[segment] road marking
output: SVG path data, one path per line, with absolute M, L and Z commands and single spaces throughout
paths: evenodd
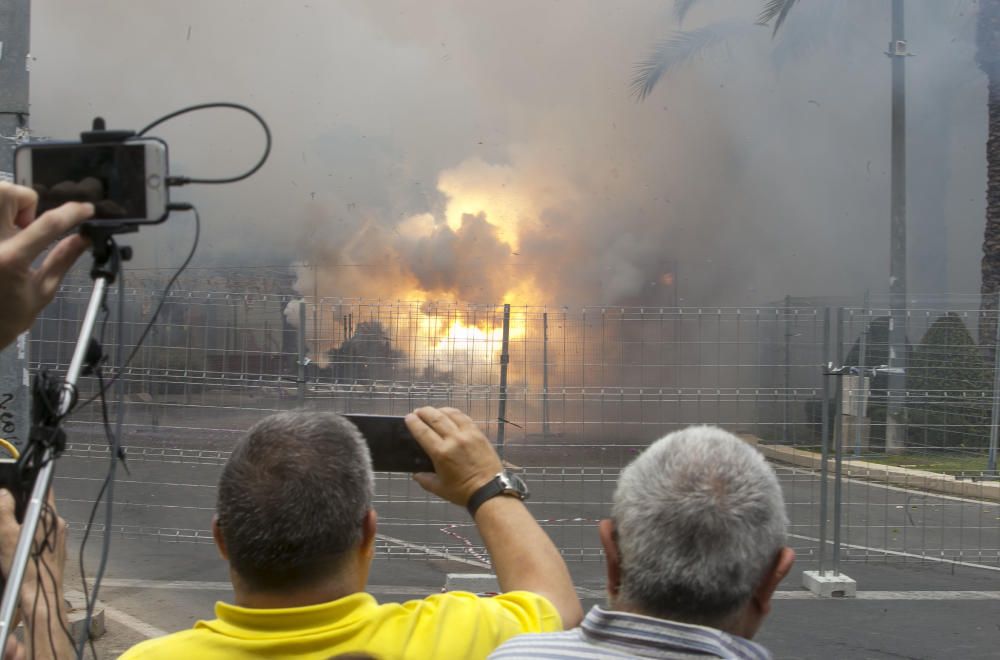
M 113 578 L 104 578 L 101 587 L 110 588 L 147 589 L 164 590 L 215 591 L 232 592 L 231 583 L 222 581 L 189 581 Z M 383 595 L 390 596 L 401 595 L 405 596 L 409 595 L 423 597 L 441 590 L 440 588 L 420 586 L 369 585 L 365 591 L 374 595 Z
M 909 488 L 887 484 L 880 483 L 872 477 L 849 476 L 843 473 L 842 482 L 852 482 L 898 492 L 923 495 L 929 497 L 972 504 L 990 506 L 998 506 L 997 502 L 992 500 L 967 498 L 913 488 Z M 813 476 L 819 479 L 821 475 L 820 470 L 795 466 L 782 465 L 778 471 L 779 480 L 782 471 Z M 835 480 L 835 474 L 831 469 L 827 475 L 828 480 Z M 885 503 L 874 503 L 883 507 Z
M 993 566 L 932 556 L 893 550 L 882 548 L 865 546 L 845 543 L 841 543 L 841 547 L 880 553 L 923 560 L 973 568 L 995 571 L 1000 571 L 1000 566 Z M 788 533 L 788 537 L 819 543 L 818 538 L 796 534 Z M 832 545 L 832 540 L 827 540 L 827 545 Z
M 1000 600 L 1000 591 L 939 590 L 885 591 L 869 590 L 857 592 L 856 599 L 876 601 L 904 600 L 911 601 Z M 219 581 L 189 581 L 105 578 L 102 583 L 103 587 L 167 590 L 188 590 L 231 591 L 231 583 Z M 440 592 L 440 587 L 426 586 L 369 585 L 365 591 L 373 595 L 425 597 Z M 166 633 L 123 612 L 105 605 L 106 614 L 126 626 L 149 637 L 162 635 Z M 806 590 L 784 590 L 774 592 L 773 598 L 781 600 L 826 600 Z M 596 599 L 604 598 L 606 594 L 603 590 L 579 587 L 576 591 L 581 598 Z
M 110 606 L 105 605 L 104 610 L 107 617 L 142 635 L 146 638 L 151 638 L 165 636 L 168 632 L 151 625 L 127 613 Z
M 406 541 L 381 534 L 376 534 L 377 539 L 392 543 L 408 549 L 412 549 L 431 556 L 478 567 L 488 569 L 492 568 L 489 564 L 477 560 L 454 556 L 448 553 L 433 549 L 426 546 Z
M 860 600 L 885 601 L 890 600 L 923 601 L 981 600 L 1000 600 L 1000 591 L 873 591 L 857 591 L 855 599 Z M 802 600 L 853 600 L 849 598 L 822 598 L 808 591 L 800 590 L 793 591 L 778 591 L 774 593 L 773 599 Z
M 229 581 L 184 581 L 168 580 L 104 578 L 101 583 L 102 587 L 137 588 L 173 590 L 198 590 L 231 591 L 232 587 Z

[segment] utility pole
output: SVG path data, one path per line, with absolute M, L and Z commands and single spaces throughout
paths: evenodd
M 0 0 L 0 180 L 13 180 L 13 155 L 16 144 L 27 131 L 29 111 L 28 99 L 29 83 L 28 69 L 30 0 Z M 22 448 L 26 443 L 29 429 L 30 391 L 28 384 L 28 335 L 24 332 L 15 344 L 0 352 L 0 436 Z
M 890 278 L 889 365 L 888 387 L 889 391 L 885 447 L 887 453 L 899 453 L 904 449 L 906 432 L 901 394 L 906 388 L 906 285 L 907 281 L 906 262 L 907 245 L 906 232 L 906 157 L 905 60 L 909 55 L 904 34 L 904 0 L 892 0 L 892 37 L 887 54 L 890 58 L 892 69 L 891 116 L 891 179 Z

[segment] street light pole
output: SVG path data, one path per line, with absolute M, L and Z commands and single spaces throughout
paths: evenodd
M 908 52 L 904 34 L 904 0 L 892 0 L 892 37 L 887 54 L 891 58 L 892 74 L 891 111 L 891 183 L 890 276 L 889 364 L 892 369 L 888 381 L 889 392 L 885 448 L 888 454 L 901 452 L 905 446 L 906 432 L 901 394 L 905 391 L 906 345 L 906 291 L 907 283 L 906 260 L 907 247 L 906 232 L 906 157 L 905 62 Z

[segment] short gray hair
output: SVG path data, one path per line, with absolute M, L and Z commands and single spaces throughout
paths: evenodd
M 219 479 L 217 507 L 218 522 L 232 567 L 251 588 L 265 591 L 295 588 L 339 569 L 341 559 L 363 539 L 363 519 L 372 505 L 374 483 L 370 456 L 364 439 L 354 425 L 334 413 L 295 411 L 274 414 L 255 424 L 235 448 Z
M 722 621 L 746 603 L 774 561 L 786 538 L 787 515 L 780 485 L 773 470 L 756 450 L 720 427 L 698 426 L 674 432 L 654 443 L 621 472 L 612 510 L 622 570 L 619 599 L 650 615 L 709 625 Z

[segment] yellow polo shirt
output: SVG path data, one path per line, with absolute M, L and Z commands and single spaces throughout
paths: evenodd
M 195 628 L 139 643 L 120 657 L 128 660 L 227 658 L 237 659 L 266 658 L 327 659 L 334 655 L 351 652 L 363 652 L 385 660 L 408 658 L 483 659 L 502 642 L 521 633 L 562 631 L 561 617 L 550 601 L 536 594 L 520 591 L 487 598 L 464 592 L 448 592 L 409 602 L 380 604 L 368 593 L 357 593 L 331 602 L 305 607 L 281 609 L 250 609 L 219 602 L 215 606 L 216 620 L 196 622 Z

